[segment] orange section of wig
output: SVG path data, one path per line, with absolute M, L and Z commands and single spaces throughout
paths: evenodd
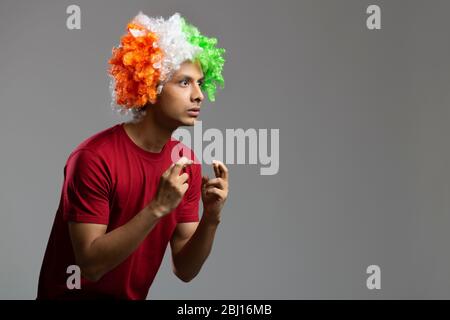
M 112 56 L 109 62 L 110 66 L 109 71 L 110 75 L 114 77 L 115 81 L 115 88 L 116 104 L 120 105 L 127 108 L 137 108 L 145 105 L 149 102 L 155 104 L 157 96 L 157 86 L 160 75 L 159 69 L 154 69 L 153 64 L 161 61 L 163 53 L 158 47 L 154 47 L 153 43 L 159 40 L 157 36 L 142 26 L 134 23 L 129 23 L 127 27 L 128 31 L 121 39 L 121 46 L 112 49 Z M 130 32 L 130 29 L 140 30 L 144 35 L 135 38 Z

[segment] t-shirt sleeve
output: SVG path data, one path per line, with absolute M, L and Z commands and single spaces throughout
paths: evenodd
M 108 224 L 109 220 L 109 207 L 110 181 L 105 163 L 93 151 L 86 149 L 81 149 L 70 155 L 65 168 L 65 177 L 63 187 L 63 216 L 65 221 L 69 221 L 89 223 Z
M 186 172 L 191 175 L 188 180 L 189 186 L 176 212 L 177 218 L 177 223 L 194 222 L 199 222 L 199 203 L 201 196 L 201 191 L 202 173 L 201 164 L 192 164 Z

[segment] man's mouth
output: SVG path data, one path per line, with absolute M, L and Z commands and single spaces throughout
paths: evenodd
M 187 113 L 191 116 L 196 117 L 198 116 L 200 112 L 200 108 L 198 107 L 193 107 L 195 108 L 191 108 L 187 110 Z

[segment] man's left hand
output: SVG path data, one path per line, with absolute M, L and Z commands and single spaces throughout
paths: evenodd
M 216 179 L 209 179 L 207 175 L 202 177 L 202 197 L 204 212 L 204 216 L 210 221 L 216 222 L 220 222 L 220 214 L 226 200 L 228 196 L 228 170 L 226 166 L 221 162 L 217 160 L 213 160 L 213 167 Z

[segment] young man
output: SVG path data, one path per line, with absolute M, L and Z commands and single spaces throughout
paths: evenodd
M 114 102 L 123 110 L 133 112 L 133 121 L 119 124 L 98 133 L 82 142 L 70 155 L 64 169 L 64 181 L 60 201 L 41 268 L 37 299 L 145 299 L 163 258 L 168 242 L 171 247 L 173 272 L 182 281 L 189 282 L 197 275 L 211 250 L 217 227 L 221 220 L 221 212 L 228 195 L 228 168 L 219 161 L 213 162 L 214 180 L 202 175 L 201 167 L 192 151 L 170 136 L 178 127 L 194 125 L 204 98 L 203 88 L 214 101 L 215 82 L 224 85 L 221 72 L 224 61 L 221 55 L 225 50 L 214 47 L 216 41 L 201 35 L 196 28 L 188 24 L 177 13 L 167 20 L 150 18 L 140 13 L 128 26 L 128 33 L 122 37 L 121 46 L 113 50 L 113 56 L 110 60 Z M 198 214 L 200 196 L 204 210 L 200 221 Z M 74 278 L 78 269 L 81 273 L 79 283 Z

